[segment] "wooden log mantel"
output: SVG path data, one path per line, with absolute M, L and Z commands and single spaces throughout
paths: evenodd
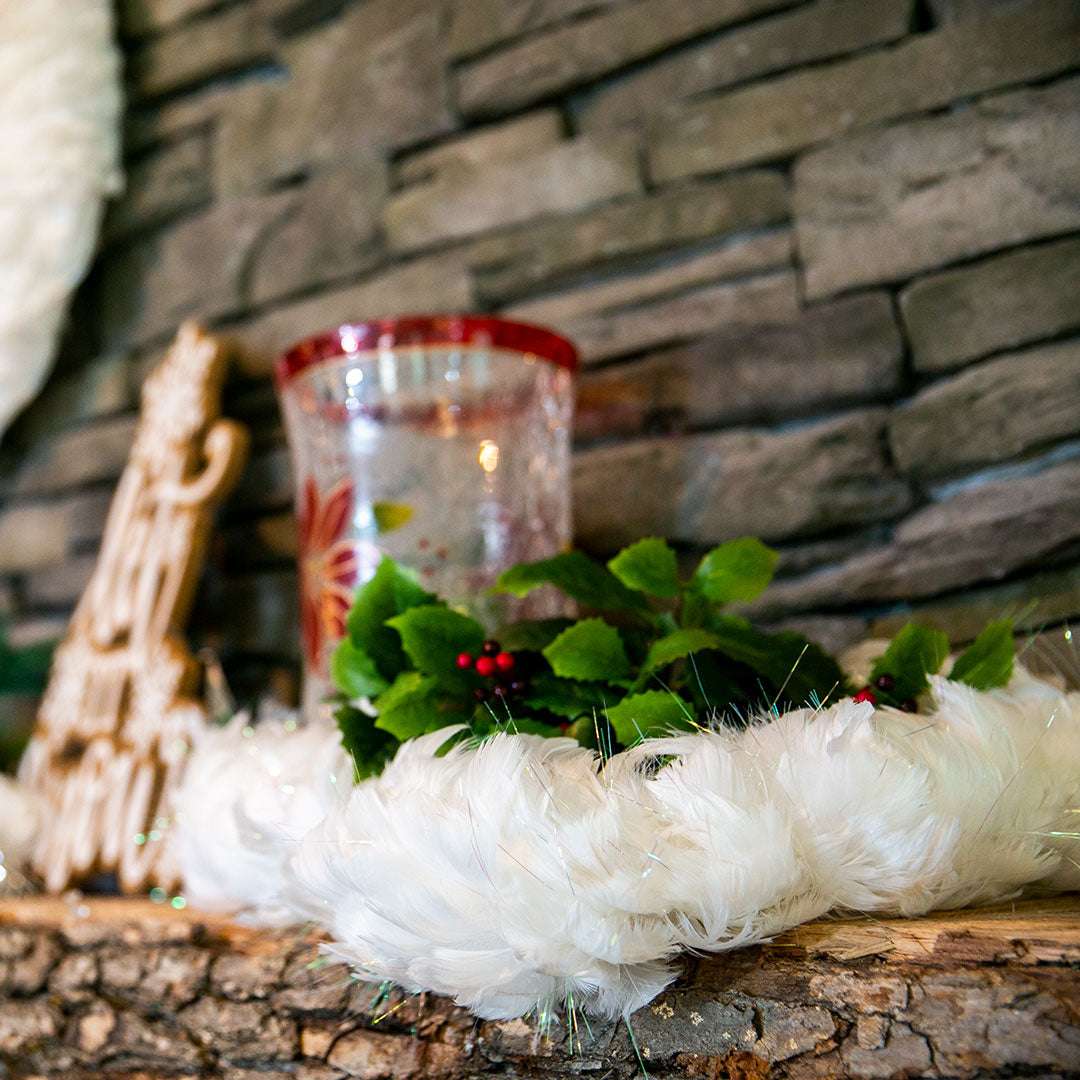
M 849 920 L 805 924 L 768 945 L 687 961 L 681 981 L 629 1020 L 640 1061 L 626 1024 L 590 1021 L 569 1033 L 556 1023 L 546 1038 L 532 1021 L 481 1022 L 442 997 L 386 992 L 348 980 L 344 968 L 319 965 L 316 936 L 295 930 L 251 930 L 211 916 L 134 899 L 17 899 L 0 901 L 0 1077 L 17 1080 L 33 1077 L 212 1077 L 224 1080 L 327 1080 L 349 1076 L 375 1080 L 583 1075 L 618 1080 L 643 1075 L 738 1080 L 827 1078 L 1080 1076 L 1080 898 L 1072 896 L 909 920 Z

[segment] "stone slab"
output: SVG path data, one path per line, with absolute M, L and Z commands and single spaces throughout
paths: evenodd
M 901 515 L 913 502 L 907 482 L 891 473 L 882 448 L 885 410 L 870 409 L 787 430 L 735 429 L 713 434 L 637 441 L 582 452 L 575 456 L 573 478 L 578 538 L 591 549 L 610 552 L 643 536 L 658 535 L 690 543 L 711 544 L 749 534 L 775 542 Z
M 394 266 L 356 284 L 323 292 L 273 308 L 268 313 L 229 326 L 229 334 L 237 341 L 239 352 L 236 361 L 239 370 L 247 376 L 265 376 L 271 371 L 274 359 L 291 344 L 346 322 L 427 311 L 461 311 L 473 308 L 471 280 L 457 257 L 436 256 Z
M 931 385 L 890 415 L 889 440 L 895 460 L 902 470 L 926 476 L 955 473 L 1010 459 L 1080 433 L 1080 338 L 1010 354 L 984 362 Z
M 719 331 L 683 346 L 658 352 L 641 360 L 584 372 L 579 379 L 574 434 L 593 437 L 638 431 L 645 424 L 682 427 L 768 421 L 810 414 L 813 410 L 838 405 L 887 399 L 898 392 L 902 373 L 902 344 L 887 294 L 870 293 L 804 309 L 792 317 Z
M 769 74 L 902 38 L 909 30 L 912 0 L 819 0 L 740 27 L 651 62 L 648 66 L 586 91 L 574 110 L 577 123 L 590 132 L 619 125 L 644 123 L 669 110 L 673 103 Z
M 408 187 L 389 201 L 382 221 L 391 248 L 406 251 L 465 236 L 514 225 L 543 215 L 569 213 L 612 199 L 642 191 L 635 143 L 627 138 L 597 140 L 584 136 L 530 154 L 445 173 L 431 182 Z
M 251 254 L 249 267 L 250 301 L 261 304 L 354 275 L 375 265 L 383 254 L 378 241 L 379 218 L 388 190 L 387 166 L 381 159 L 358 160 L 317 174 L 297 192 L 287 211 L 261 234 Z
M 260 197 L 250 196 L 217 203 L 210 210 L 181 222 L 134 247 L 116 250 L 107 256 L 102 267 L 106 285 L 102 314 L 105 338 L 112 349 L 170 338 L 182 320 L 189 318 L 211 321 L 239 312 L 244 307 L 250 253 L 265 230 L 287 213 L 294 201 L 291 191 Z
M 456 0 L 451 11 L 447 45 L 448 55 L 456 60 L 489 50 L 494 46 L 546 28 L 561 21 L 620 4 L 625 0 L 539 0 L 526 4 L 516 0 Z
M 1058 549 L 1080 539 L 1080 462 L 1071 461 L 1032 475 L 989 482 L 921 508 L 898 524 L 892 542 L 804 578 L 775 583 L 754 607 L 755 615 L 762 618 L 799 610 L 825 610 L 926 597 L 999 580 L 1033 566 Z
M 71 532 L 71 507 L 63 503 L 36 503 L 38 504 L 8 506 L 0 516 L 0 574 L 31 570 L 60 563 L 70 552 Z
M 215 159 L 217 188 L 226 194 L 264 187 L 279 179 L 305 172 L 315 164 L 341 163 L 377 152 L 402 148 L 453 130 L 454 126 L 442 49 L 443 31 L 439 9 L 423 0 L 371 0 L 350 8 L 339 20 L 294 39 L 283 53 L 289 73 L 288 81 L 255 83 L 234 97 L 220 127 Z
M 160 32 L 174 25 L 204 13 L 217 6 L 220 0 L 120 0 L 118 12 L 120 27 L 124 34 L 131 37 L 140 37 Z
M 130 58 L 128 75 L 135 93 L 144 97 L 156 96 L 239 70 L 270 57 L 274 50 L 274 38 L 270 28 L 252 4 L 237 4 L 218 13 L 180 25 L 136 51 Z
M 459 105 L 467 115 L 490 115 L 506 112 L 559 93 L 719 27 L 792 4 L 793 0 L 641 0 L 604 10 L 511 45 L 463 66 L 457 73 L 456 83 Z
M 117 479 L 127 460 L 136 424 L 136 416 L 124 415 L 60 433 L 47 442 L 36 444 L 23 460 L 14 477 L 14 491 L 20 495 L 48 494 L 96 481 Z
M 1041 89 L 1022 90 L 988 98 L 966 109 L 855 137 L 801 159 L 795 167 L 794 203 L 799 252 L 806 267 L 806 293 L 815 298 L 869 283 L 902 281 L 923 270 L 1004 247 L 1080 228 L 1080 79 L 1071 78 Z
M 475 274 L 480 298 L 496 304 L 587 271 L 635 264 L 640 256 L 783 221 L 788 215 L 788 194 L 781 173 L 753 169 L 735 177 L 711 183 L 692 183 L 520 228 L 477 241 L 465 254 Z
M 650 175 L 657 181 L 716 172 L 742 165 L 787 158 L 805 147 L 881 121 L 941 107 L 962 98 L 1068 70 L 1080 61 L 1080 11 L 1071 0 L 1035 0 L 1018 8 L 913 37 L 896 46 L 836 63 L 818 66 L 694 103 L 657 123 L 649 156 Z
M 1080 238 L 1072 238 L 1009 251 L 963 267 L 917 279 L 900 294 L 900 308 L 912 352 L 912 362 L 917 371 L 932 373 L 951 369 L 983 356 L 1080 328 Z
M 541 109 L 507 121 L 485 126 L 407 154 L 394 164 L 394 184 L 399 187 L 439 178 L 440 174 L 462 169 L 479 169 L 490 163 L 532 155 L 564 140 L 565 132 L 563 119 L 557 109 Z

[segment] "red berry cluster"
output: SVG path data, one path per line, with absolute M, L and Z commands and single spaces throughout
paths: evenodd
M 895 680 L 893 676 L 887 673 L 879 676 L 874 683 L 874 687 L 866 686 L 853 695 L 853 700 L 857 702 L 868 702 L 875 706 L 879 703 L 875 689 L 886 695 L 891 693 L 895 687 Z M 911 713 L 917 712 L 917 702 L 911 698 L 906 698 L 896 702 L 897 707 L 903 711 Z
M 475 670 L 481 678 L 494 680 L 493 685 L 477 687 L 474 691 L 474 696 L 477 701 L 482 703 L 493 697 L 503 701 L 528 692 L 529 684 L 526 679 L 513 677 L 517 663 L 514 654 L 502 650 L 498 642 L 492 639 L 484 642 L 479 656 L 475 657 L 468 653 L 459 654 L 456 661 L 458 668 L 464 670 Z

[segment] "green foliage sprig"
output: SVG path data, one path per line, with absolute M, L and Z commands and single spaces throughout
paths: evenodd
M 754 600 L 771 581 L 777 554 L 753 538 L 735 540 L 709 551 L 688 581 L 680 580 L 675 552 L 664 540 L 649 538 L 631 545 L 603 565 L 576 551 L 513 567 L 501 575 L 492 591 L 523 597 L 541 586 L 554 586 L 587 610 L 583 618 L 534 620 L 506 626 L 487 650 L 513 669 L 500 681 L 486 671 L 495 665 L 472 661 L 484 654 L 486 635 L 481 625 L 423 589 L 412 574 L 386 557 L 371 580 L 360 588 L 332 664 L 332 676 L 341 693 L 337 714 L 345 743 L 363 776 L 377 771 L 402 741 L 452 725 L 463 725 L 472 736 L 481 738 L 502 728 L 551 736 L 567 733 L 606 752 L 644 737 L 697 727 L 698 717 L 734 719 L 767 706 L 818 705 L 848 690 L 837 662 L 797 633 L 764 633 L 724 609 L 730 602 Z
M 542 586 L 554 586 L 583 607 L 584 617 L 522 621 L 503 628 L 494 642 L 479 623 L 423 589 L 415 575 L 387 557 L 358 593 L 347 620 L 347 633 L 333 655 L 331 674 L 340 692 L 336 716 L 360 777 L 377 773 L 404 740 L 453 726 L 479 740 L 501 729 L 550 736 L 567 734 L 606 753 L 643 738 L 697 728 L 700 723 L 735 723 L 764 711 L 807 705 L 818 708 L 852 691 L 837 662 L 816 645 L 795 633 L 765 633 L 724 608 L 757 598 L 771 582 L 777 554 L 753 537 L 731 541 L 708 552 L 688 580 L 680 579 L 675 551 L 663 540 L 648 537 L 630 546 L 603 565 L 577 551 L 512 567 L 501 575 L 492 591 L 523 597 Z M 946 659 L 949 643 L 941 633 L 911 624 L 898 634 L 872 669 L 872 685 L 855 696 L 880 704 L 912 709 Z M 1007 683 L 1013 668 L 1012 623 L 994 623 L 955 661 L 949 676 L 983 690 Z

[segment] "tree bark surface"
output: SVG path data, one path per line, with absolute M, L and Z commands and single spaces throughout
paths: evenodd
M 297 930 L 251 930 L 216 917 L 133 899 L 13 899 L 0 902 L 0 1077 L 11 1080 L 35 1077 L 216 1078 L 223 1080 L 408 1080 L 567 1076 L 620 1080 L 641 1076 L 740 1080 L 858 1078 L 1080 1077 L 1080 897 L 1070 896 L 908 920 L 844 920 L 804 924 L 768 945 L 686 961 L 681 980 L 624 1024 L 560 1017 L 544 1032 L 536 1021 L 480 1022 L 445 998 L 352 982 L 344 968 L 321 964 L 316 935 Z

